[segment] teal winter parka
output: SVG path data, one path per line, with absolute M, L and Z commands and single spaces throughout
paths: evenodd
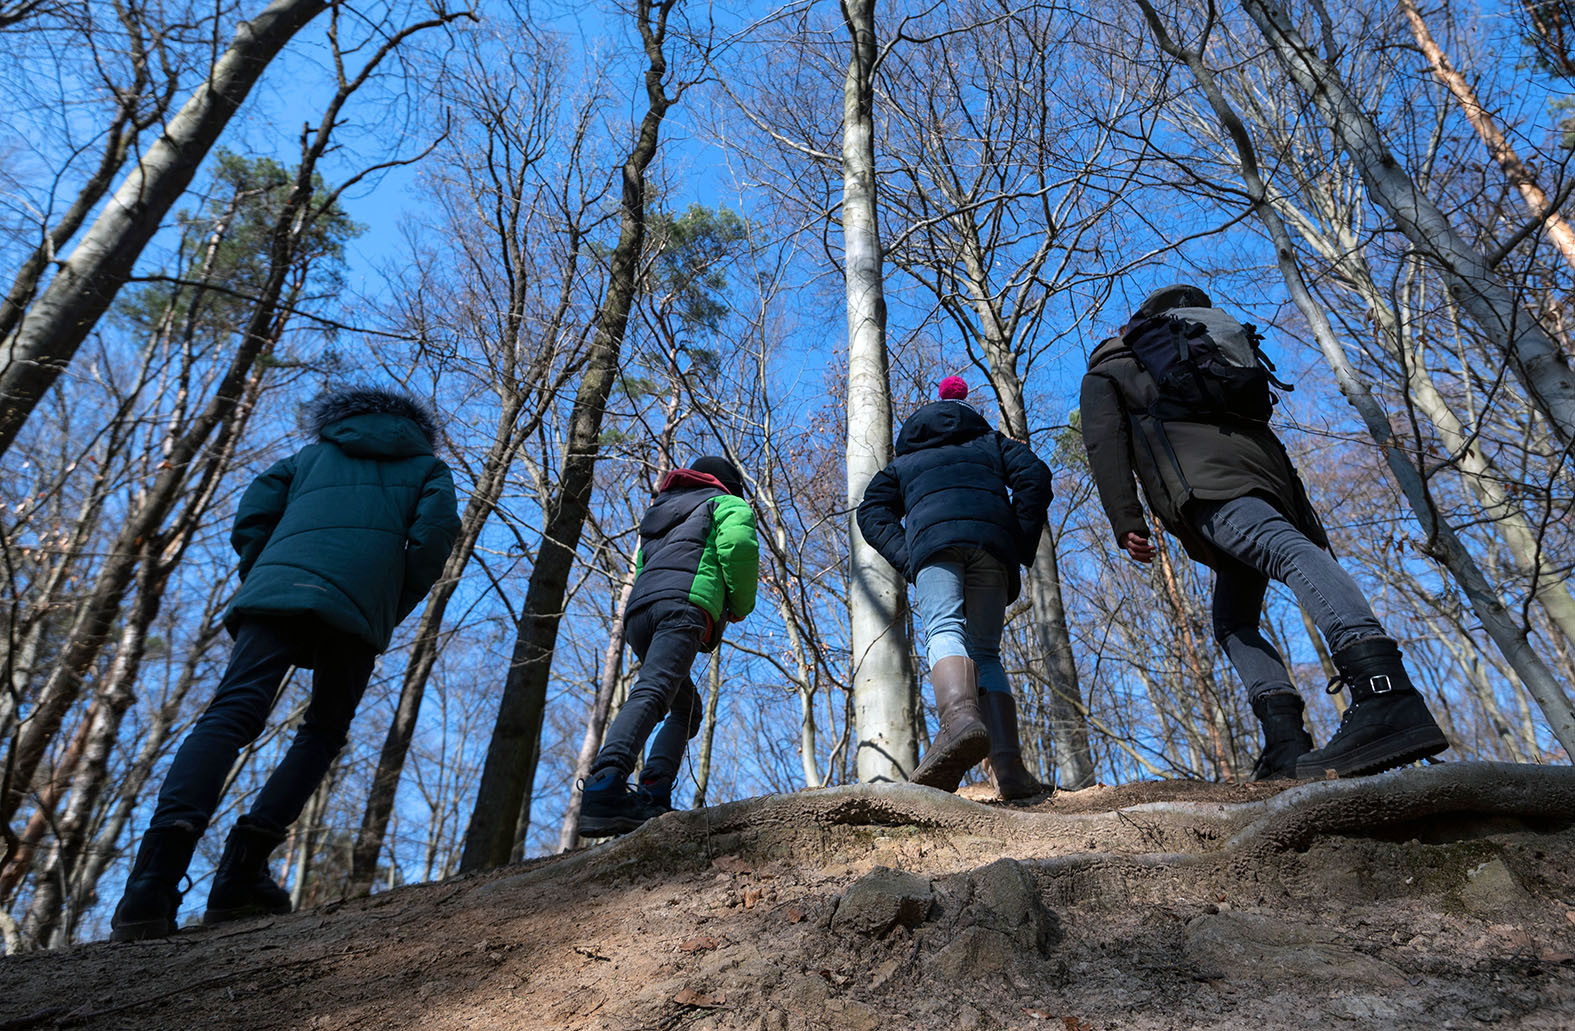
M 383 652 L 396 626 L 417 606 L 441 573 L 459 529 L 455 492 L 448 466 L 433 454 L 437 427 L 428 409 L 405 394 L 375 389 L 355 389 L 328 394 L 312 407 L 312 423 L 320 440 L 270 467 L 249 486 L 240 502 L 231 537 L 243 583 L 225 617 L 231 633 L 245 616 L 311 615 Z

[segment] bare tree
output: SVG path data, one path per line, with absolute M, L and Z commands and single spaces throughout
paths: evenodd
M 1242 6 L 1258 27 L 1282 67 L 1311 102 L 1360 173 L 1369 193 L 1448 285 L 1451 296 L 1489 338 L 1522 383 L 1531 402 L 1548 420 L 1551 429 L 1566 448 L 1575 442 L 1575 376 L 1558 345 L 1496 275 L 1491 260 L 1468 242 L 1420 183 L 1396 159 L 1377 124 L 1352 95 L 1336 65 L 1317 52 L 1299 32 L 1286 10 L 1273 0 L 1242 0 Z M 1327 50 L 1337 51 L 1327 13 L 1320 8 L 1317 17 Z
M 643 74 L 647 107 L 624 165 L 618 240 L 608 257 L 608 284 L 569 418 L 570 427 L 562 458 L 561 478 L 544 514 L 542 540 L 521 607 L 516 640 L 459 868 L 466 872 L 508 863 L 515 844 L 522 809 L 531 794 L 530 780 L 539 743 L 548 680 L 570 572 L 589 506 L 603 414 L 616 375 L 624 334 L 633 304 L 646 227 L 646 171 L 657 152 L 663 118 L 688 87 L 682 83 L 668 85 L 668 21 L 678 0 L 637 0 L 634 16 L 647 64 Z
M 853 516 L 869 482 L 892 459 L 892 411 L 887 349 L 882 245 L 879 226 L 874 141 L 874 82 L 880 59 L 874 19 L 875 0 L 842 0 L 842 10 L 848 33 L 849 51 L 844 84 L 842 145 L 843 201 L 842 217 L 848 322 L 847 450 L 846 454 L 849 537 L 849 611 L 853 668 L 853 692 L 859 738 L 856 759 L 860 779 L 866 782 L 903 780 L 918 762 L 918 742 L 914 718 L 916 687 L 907 627 L 906 582 L 863 537 Z
M 129 276 L 135 262 L 171 207 L 185 191 L 207 153 L 271 60 L 300 29 L 329 7 L 326 0 L 274 0 L 255 19 L 241 23 L 229 47 L 214 63 L 207 80 L 167 124 L 163 135 L 147 149 L 42 293 L 0 344 L 6 360 L 0 375 L 0 455 L 6 451 L 46 390 L 62 372 Z

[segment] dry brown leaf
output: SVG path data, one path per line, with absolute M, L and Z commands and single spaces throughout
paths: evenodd
M 1575 910 L 1568 910 L 1565 915 L 1568 922 L 1575 924 Z
M 807 917 L 805 911 L 797 907 L 789 907 L 786 914 L 789 922 L 795 924 L 803 921 Z
M 721 943 L 716 937 L 700 936 L 685 941 L 678 947 L 683 951 L 690 953 L 718 948 Z
M 746 886 L 743 890 L 743 904 L 746 909 L 752 909 L 762 896 L 763 892 L 761 888 L 753 886 Z
M 1079 1018 L 1071 1016 L 1067 1016 L 1064 1020 L 1067 1031 L 1095 1031 L 1094 1025 Z
M 1024 1013 L 1035 1020 L 1045 1020 L 1050 1019 L 1052 1015 L 1047 1011 L 1040 1009 L 1025 1009 Z
M 753 872 L 753 866 L 735 854 L 713 858 L 712 865 L 723 872 L 731 874 L 747 874 Z
M 713 995 L 697 992 L 691 989 L 686 988 L 681 990 L 674 996 L 672 1001 L 681 1005 L 692 1006 L 702 1008 L 719 1008 L 725 1003 L 725 993 L 717 993 Z

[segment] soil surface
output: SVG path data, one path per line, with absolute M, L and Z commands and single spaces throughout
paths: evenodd
M 184 931 L 167 940 L 0 958 L 0 1029 L 72 1027 L 223 1031 L 254 1029 L 750 1029 L 756 1031 L 1253 1028 L 1575 1028 L 1575 768 L 1443 763 L 1360 780 L 1268 785 L 1142 783 L 1057 794 L 1018 807 L 997 804 L 980 788 L 955 796 L 912 786 L 855 786 L 756 799 L 664 817 L 619 840 L 481 875 L 394 890 L 285 917 Z

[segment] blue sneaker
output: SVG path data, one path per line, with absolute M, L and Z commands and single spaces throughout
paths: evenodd
M 610 837 L 630 832 L 655 815 L 640 795 L 630 789 L 622 771 L 615 768 L 601 771 L 582 783 L 582 798 L 578 824 L 581 837 L 597 838 Z

